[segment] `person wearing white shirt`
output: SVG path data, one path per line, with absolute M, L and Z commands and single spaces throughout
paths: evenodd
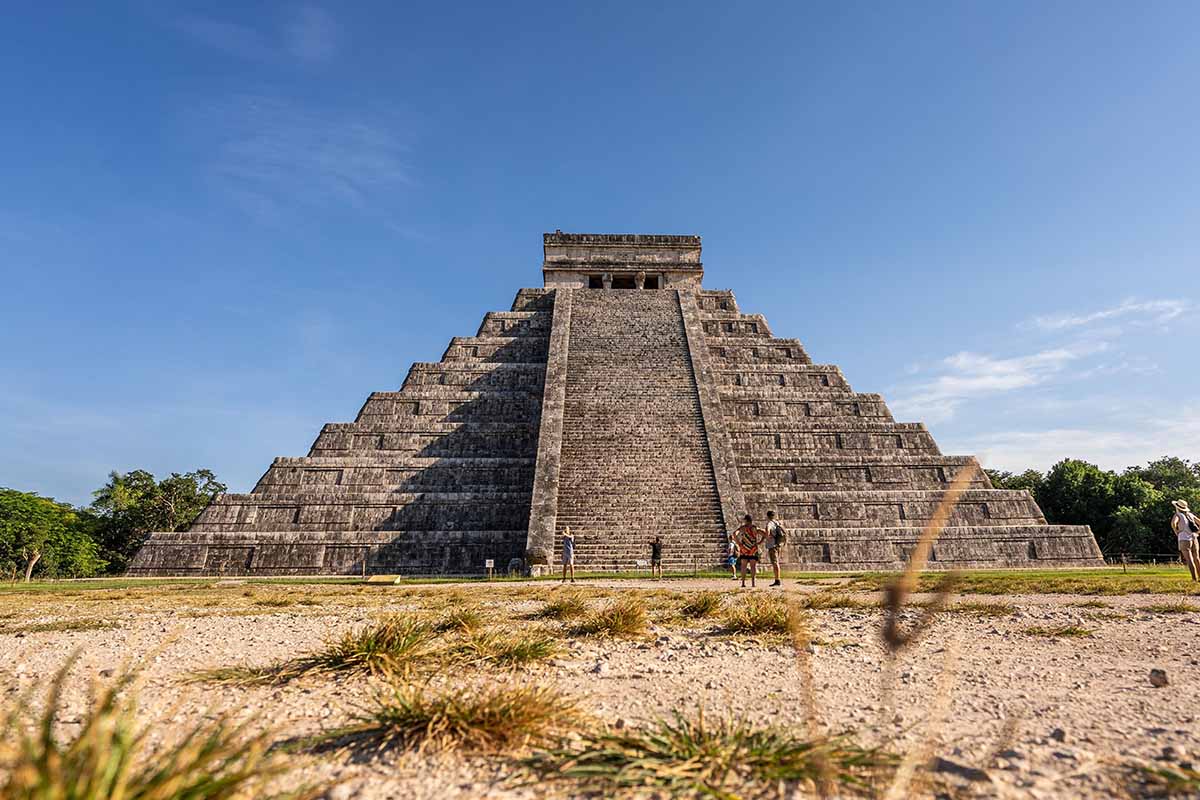
M 1200 582 L 1200 522 L 1190 510 L 1186 501 L 1180 499 L 1171 501 L 1176 513 L 1172 517 L 1171 524 L 1172 530 L 1176 534 L 1181 560 L 1187 565 L 1193 581 Z

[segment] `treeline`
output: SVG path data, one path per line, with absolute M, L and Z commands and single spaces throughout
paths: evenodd
M 1086 461 L 1071 459 L 1060 461 L 1044 474 L 1032 469 L 1018 474 L 986 470 L 996 488 L 1023 489 L 1031 492 L 1050 523 L 1090 525 L 1103 552 L 1110 558 L 1119 558 L 1123 553 L 1138 558 L 1178 555 L 1176 539 L 1169 525 L 1173 512 L 1171 500 L 1184 499 L 1194 509 L 1200 508 L 1200 464 L 1175 457 L 1164 457 L 1141 467 L 1129 467 L 1120 472 L 1102 469 Z
M 146 470 L 110 474 L 106 484 L 94 492 L 92 504 L 79 508 L 32 493 L 0 488 L 0 579 L 84 577 L 121 573 L 150 532 L 184 530 L 211 500 L 227 490 L 211 471 L 202 469 L 158 480 Z M 1181 498 L 1200 510 L 1200 464 L 1166 456 L 1141 467 L 1130 467 L 1120 472 L 1105 470 L 1085 461 L 1065 458 L 1045 473 L 1030 469 L 1020 473 L 986 470 L 996 488 L 1030 490 L 1050 523 L 1090 525 L 1104 554 L 1115 559 L 1125 553 L 1136 558 L 1174 555 L 1178 549 L 1168 523 L 1173 513 L 1170 501 Z
M 113 472 L 104 486 L 94 492 L 92 504 L 78 508 L 35 494 L 0 487 L 0 576 L 6 579 L 82 577 L 121 573 L 149 533 L 156 531 L 176 531 L 187 527 L 213 498 L 227 490 L 211 471 L 203 469 L 158 480 L 148 471 L 137 470 L 124 474 Z

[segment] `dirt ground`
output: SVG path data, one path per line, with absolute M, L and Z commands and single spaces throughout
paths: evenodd
M 685 620 L 674 613 L 685 596 L 704 589 L 722 591 L 726 608 L 745 601 L 734 581 L 713 579 L 582 581 L 572 588 L 546 582 L 415 585 L 248 584 L 240 581 L 0 595 L 0 699 L 7 703 L 45 682 L 74 653 L 78 654 L 67 694 L 66 727 L 85 706 L 89 682 L 108 680 L 128 663 L 144 665 L 139 713 L 161 737 L 182 724 L 224 712 L 292 737 L 345 723 L 370 703 L 376 686 L 366 678 L 310 677 L 279 687 L 233 687 L 184 681 L 186 674 L 206 668 L 266 664 L 315 650 L 332 636 L 391 612 L 435 615 L 463 605 L 479 607 L 488 626 L 545 630 L 561 638 L 562 650 L 554 659 L 512 672 L 448 669 L 429 678 L 432 687 L 499 681 L 556 686 L 576 697 L 604 724 L 634 727 L 675 712 L 745 713 L 761 724 L 805 725 L 805 697 L 794 647 L 784 636 L 722 633 L 720 620 Z M 1200 614 L 1179 603 L 1200 598 L 1147 594 L 1101 597 L 1057 595 L 957 596 L 963 608 L 940 615 L 926 634 L 890 666 L 880 639 L 882 612 L 872 608 L 835 608 L 808 611 L 818 723 L 825 732 L 856 730 L 866 742 L 889 738 L 900 752 L 929 741 L 930 752 L 953 764 L 936 777 L 952 795 L 967 797 L 1112 797 L 1127 791 L 1121 767 L 1133 761 L 1169 765 L 1200 760 Z M 572 785 L 514 786 L 510 759 L 500 756 L 389 754 L 367 761 L 333 753 L 295 756 L 291 781 L 333 781 L 330 798 L 445 798 L 570 796 Z M 650 632 L 633 641 L 570 636 L 565 623 L 528 620 L 546 602 L 569 593 L 581 594 L 593 607 L 636 592 L 650 606 Z M 831 587 L 789 580 L 781 590 L 759 583 L 756 594 L 829 592 Z M 1149 678 L 1151 669 L 1165 670 L 1169 684 L 1156 688 Z M 72 621 L 83 630 L 44 630 Z

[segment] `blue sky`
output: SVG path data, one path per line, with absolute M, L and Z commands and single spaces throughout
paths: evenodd
M 275 455 L 304 455 L 322 422 L 352 419 L 369 391 L 397 388 L 412 361 L 437 361 L 451 336 L 473 334 L 485 310 L 507 309 L 517 288 L 539 285 L 542 231 L 700 233 L 709 287 L 734 289 L 744 310 L 766 314 L 776 334 L 801 338 L 816 362 L 839 363 L 856 390 L 885 392 L 898 419 L 927 421 L 945 452 L 978 454 L 991 467 L 1045 467 L 1068 455 L 1118 468 L 1168 453 L 1200 459 L 1200 377 L 1197 364 L 1200 220 L 1200 7 L 1193 3 L 561 4 L 43 4 L 10 9 L 0 50 L 0 180 L 0 333 L 0 484 L 83 503 L 111 470 L 145 468 L 160 474 L 209 466 L 235 490 L 248 490 Z

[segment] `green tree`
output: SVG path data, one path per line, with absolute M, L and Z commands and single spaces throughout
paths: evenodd
M 18 570 L 23 571 L 24 581 L 29 581 L 35 570 L 52 577 L 69 576 L 86 577 L 98 573 L 105 565 L 91 536 L 91 522 L 70 506 L 35 494 L 0 488 L 0 563 L 13 578 Z
M 1148 532 L 1145 552 L 1151 553 L 1174 554 L 1176 547 L 1175 536 L 1169 526 L 1169 521 L 1175 512 L 1170 502 L 1178 499 L 1188 502 L 1193 508 L 1200 508 L 1200 464 L 1193 464 L 1184 459 L 1173 457 L 1164 457 L 1148 463 L 1145 467 L 1130 467 L 1122 474 L 1122 478 L 1135 479 L 1152 487 L 1153 491 L 1138 506 L 1142 524 Z
M 226 488 L 209 469 L 202 469 L 183 474 L 174 473 L 159 482 L 152 473 L 137 469 L 126 474 L 111 472 L 107 483 L 93 494 L 92 512 L 97 518 L 97 536 L 105 557 L 115 570 L 123 570 L 149 533 L 156 531 L 176 531 L 186 528 L 214 498 L 225 492 Z
M 1049 522 L 1060 524 L 1091 524 L 1102 548 L 1106 549 L 1104 540 L 1111 527 L 1110 517 L 1119 505 L 1115 499 L 1113 484 L 1116 476 L 1112 472 L 1103 470 L 1091 463 L 1074 459 L 1064 459 L 1053 466 L 1047 474 L 1036 498 Z
M 1019 474 L 1003 471 L 985 470 L 994 487 L 1000 489 L 1025 490 L 1030 492 L 1036 496 L 1046 478 L 1040 471 L 1029 469 Z

